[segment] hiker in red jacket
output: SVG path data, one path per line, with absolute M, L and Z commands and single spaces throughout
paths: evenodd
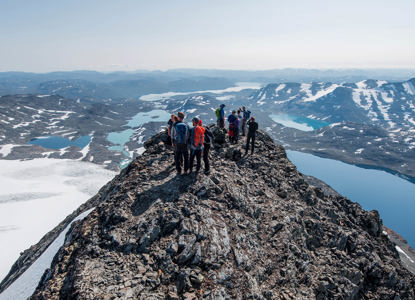
M 196 157 L 197 162 L 196 169 L 196 173 L 198 173 L 201 167 L 201 158 L 203 149 L 205 129 L 201 126 L 199 124 L 200 120 L 196 117 L 192 119 L 193 127 L 190 132 L 190 159 L 189 174 L 192 173 L 194 158 Z

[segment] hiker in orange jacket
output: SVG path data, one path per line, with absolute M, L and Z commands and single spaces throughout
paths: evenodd
M 193 127 L 190 132 L 190 159 L 189 174 L 192 173 L 194 158 L 196 157 L 197 162 L 196 169 L 196 173 L 200 171 L 201 165 L 201 158 L 203 149 L 204 139 L 205 128 L 199 125 L 200 121 L 199 118 L 196 117 L 192 119 Z

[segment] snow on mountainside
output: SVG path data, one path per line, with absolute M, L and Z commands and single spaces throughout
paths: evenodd
M 268 131 L 274 138 L 284 143 L 288 148 L 344 161 L 350 163 L 384 168 L 408 175 L 415 179 L 415 78 L 404 82 L 389 82 L 377 80 L 366 80 L 355 83 L 343 83 L 337 84 L 317 82 L 308 84 L 302 83 L 276 83 L 270 84 L 256 91 L 249 97 L 251 108 L 259 108 Z M 284 127 L 269 119 L 270 114 L 288 114 L 294 116 L 306 117 L 311 120 L 322 121 L 331 125 L 308 132 L 301 131 L 290 128 Z
M 310 84 L 292 83 L 269 84 L 255 92 L 251 97 L 251 100 L 256 102 L 260 106 L 265 105 L 268 107 L 280 107 L 284 109 L 293 109 L 297 106 L 301 105 L 303 111 L 311 110 L 310 112 L 319 114 L 318 117 L 329 121 L 338 121 L 334 113 L 338 114 L 342 117 L 342 121 L 362 121 L 390 128 L 415 127 L 415 78 L 408 81 L 399 83 L 388 83 L 384 81 L 366 80 L 356 83 L 330 84 L 332 83 L 314 83 Z M 347 105 L 347 111 L 343 110 Z M 355 111 L 359 114 L 354 115 Z

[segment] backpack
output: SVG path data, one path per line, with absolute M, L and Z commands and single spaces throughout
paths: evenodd
M 220 108 L 217 108 L 215 111 L 215 112 L 217 119 L 220 119 Z
M 205 128 L 204 138 L 204 142 L 205 144 L 209 144 L 212 143 L 213 139 L 213 135 L 209 128 Z
M 243 118 L 244 120 L 248 120 L 250 118 L 251 112 L 252 111 L 246 110 L 248 111 L 244 111 L 243 114 Z
M 194 149 L 201 149 L 203 148 L 204 138 L 205 128 L 204 128 L 201 126 L 196 126 L 192 129 L 191 142 L 191 147 Z
M 187 125 L 185 123 L 181 122 L 180 122 L 176 124 L 175 123 L 176 134 L 175 139 L 177 144 L 185 144 L 187 143 L 188 129 Z

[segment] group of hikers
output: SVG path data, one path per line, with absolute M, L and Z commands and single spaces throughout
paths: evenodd
M 196 173 L 200 172 L 202 157 L 204 162 L 205 174 L 210 174 L 209 152 L 213 139 L 213 135 L 210 129 L 202 124 L 202 120 L 196 117 L 192 119 L 193 128 L 191 128 L 184 122 L 185 114 L 182 112 L 178 112 L 177 115 L 172 114 L 171 118 L 168 122 L 168 134 L 169 142 L 174 148 L 174 158 L 176 169 L 178 175 L 190 174 L 193 172 L 194 160 L 196 157 Z M 251 142 L 251 155 L 253 154 L 255 146 L 255 138 L 258 125 L 254 117 L 251 117 L 251 112 L 244 107 L 234 110 L 227 118 L 229 129 L 228 128 L 229 140 L 232 143 L 237 143 L 239 135 L 239 128 L 241 127 L 243 136 L 246 136 L 246 126 L 248 129 L 245 150 L 246 155 L 249 149 L 249 145 Z M 216 111 L 217 121 L 217 126 L 223 129 L 225 126 L 225 104 L 221 104 Z M 183 168 L 184 173 L 182 173 L 182 164 Z

